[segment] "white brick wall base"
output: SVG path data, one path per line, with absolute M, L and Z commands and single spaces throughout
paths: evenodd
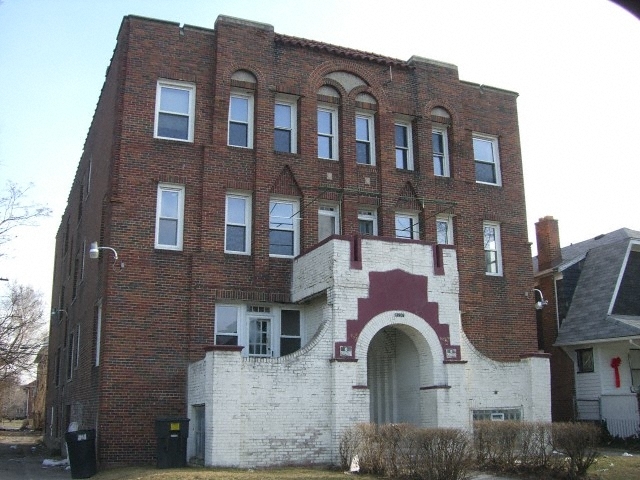
M 547 358 L 528 358 L 515 363 L 494 362 L 478 354 L 461 330 L 458 301 L 458 280 L 455 250 L 445 250 L 445 275 L 434 275 L 433 254 L 430 245 L 370 240 L 362 240 L 362 269 L 352 269 L 349 241 L 336 238 L 294 261 L 292 297 L 296 301 L 313 298 L 304 304 L 305 316 L 322 316 L 320 326 L 311 341 L 296 353 L 280 358 L 247 358 L 237 351 L 211 350 L 204 359 L 189 366 L 188 405 L 205 405 L 205 464 L 209 466 L 252 467 L 292 464 L 337 464 L 340 437 L 345 428 L 361 422 L 409 422 L 420 426 L 471 428 L 473 410 L 502 409 L 519 409 L 524 420 L 550 421 L 549 365 Z M 358 300 L 368 298 L 370 272 L 388 272 L 396 269 L 427 278 L 428 301 L 437 303 L 438 323 L 448 325 L 448 344 L 458 347 L 462 358 L 447 362 L 440 338 L 429 323 L 412 312 L 395 309 L 383 311 L 368 320 L 358 333 L 353 358 L 335 358 L 336 343 L 347 342 L 347 323 L 359 319 Z M 195 422 L 190 421 L 188 457 L 195 454 Z

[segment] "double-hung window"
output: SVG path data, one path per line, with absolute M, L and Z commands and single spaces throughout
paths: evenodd
M 378 233 L 377 218 L 377 214 L 376 210 L 368 209 L 359 209 L 358 214 L 359 233 L 362 235 L 376 236 Z
M 280 199 L 271 199 L 269 206 L 269 252 L 271 256 L 288 257 L 293 257 L 299 254 L 299 202 L 294 200 Z
M 282 309 L 280 313 L 280 356 L 286 355 L 295 352 L 301 348 L 301 333 L 300 310 L 290 310 Z
M 318 154 L 318 158 L 334 160 L 338 160 L 338 120 L 337 109 L 326 106 L 318 107 L 317 114 L 317 132 Z
M 473 137 L 473 144 L 476 178 L 477 183 L 483 183 L 497 185 L 501 184 L 499 159 L 498 150 L 498 141 L 496 137 L 474 134 Z
M 239 306 L 221 305 L 217 305 L 215 312 L 215 341 L 216 345 L 230 345 L 235 346 L 239 345 L 238 337 L 239 329 Z
M 433 127 L 432 132 L 433 165 L 434 169 L 434 175 L 446 177 L 450 176 L 450 171 L 448 147 L 447 131 L 446 127 Z
M 436 238 L 437 244 L 451 245 L 454 244 L 453 237 L 453 224 L 451 216 L 438 215 L 436 218 Z
M 252 148 L 253 144 L 253 94 L 237 91 L 233 91 L 230 97 L 228 127 L 228 145 L 247 148 Z
M 225 228 L 225 253 L 250 254 L 251 252 L 250 244 L 251 234 L 251 196 L 240 194 L 227 194 L 226 199 Z
M 577 373 L 590 373 L 594 372 L 594 356 L 592 348 L 585 348 L 576 350 L 577 366 Z
M 318 240 L 320 241 L 334 234 L 339 234 L 340 230 L 339 208 L 335 205 L 320 205 L 318 209 Z
M 375 165 L 375 148 L 374 125 L 374 116 L 366 113 L 358 113 L 356 116 L 356 160 L 358 164 Z
M 395 233 L 397 238 L 419 239 L 419 230 L 418 215 L 414 214 L 400 213 L 396 213 L 395 218 Z
M 161 249 L 178 250 L 182 250 L 183 240 L 184 204 L 184 199 L 185 191 L 184 186 L 168 184 L 159 184 L 157 192 L 156 224 L 155 241 L 155 248 Z
M 414 169 L 412 146 L 412 140 L 411 123 L 407 121 L 396 121 L 395 126 L 395 145 L 396 167 L 397 169 L 412 170 Z
M 195 101 L 195 85 L 182 82 L 176 82 L 161 80 L 157 83 L 156 100 L 155 123 L 154 137 L 161 138 L 193 142 Z
M 500 233 L 500 224 L 493 222 L 483 222 L 483 236 L 485 260 L 485 272 L 487 275 L 502 276 L 501 244 Z
M 288 96 L 276 99 L 274 110 L 274 150 L 278 152 L 292 153 L 296 153 L 297 139 L 297 107 L 295 99 L 290 99 Z

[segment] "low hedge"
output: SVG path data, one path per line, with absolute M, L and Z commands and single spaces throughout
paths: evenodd
M 342 468 L 349 469 L 353 460 L 357 458 L 360 472 L 396 478 L 411 478 L 425 480 L 463 480 L 471 469 L 505 473 L 525 474 L 573 479 L 582 478 L 597 456 L 600 432 L 598 425 L 586 423 L 540 423 L 505 421 L 496 422 L 481 421 L 473 423 L 473 432 L 457 429 L 431 428 L 419 428 L 405 424 L 358 424 L 344 431 L 340 444 L 340 453 Z

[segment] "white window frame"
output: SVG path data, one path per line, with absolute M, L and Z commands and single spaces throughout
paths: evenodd
M 95 365 L 97 368 L 100 364 L 101 339 L 102 319 L 102 301 L 100 300 L 96 306 L 97 311 L 96 314 L 96 334 L 95 357 Z
M 375 116 L 372 114 L 358 111 L 355 116 L 356 130 L 356 135 L 355 139 L 356 143 L 356 163 L 363 165 L 376 166 L 375 143 Z M 368 163 L 363 163 L 358 161 L 357 150 L 357 146 L 359 143 L 363 143 L 367 144 L 370 157 Z M 367 120 L 367 130 L 368 138 L 366 139 L 358 138 L 357 129 L 357 124 L 359 119 Z
M 289 96 L 280 95 L 276 97 L 274 105 L 274 151 L 281 153 L 297 153 L 297 98 Z M 286 126 L 280 126 L 276 124 L 276 117 L 275 110 L 278 105 L 285 106 L 290 109 L 289 121 L 291 125 L 287 128 Z M 277 150 L 275 136 L 277 130 L 288 131 L 290 134 L 290 141 L 289 150 Z
M 295 199 L 280 197 L 271 197 L 269 204 L 269 245 L 272 231 L 289 231 L 293 232 L 293 252 L 291 255 L 271 253 L 271 245 L 269 249 L 269 257 L 286 258 L 293 258 L 299 255 L 300 235 L 300 222 L 299 201 Z M 272 224 L 276 224 L 279 222 L 272 222 L 272 213 L 276 204 L 286 204 L 291 205 L 292 216 L 287 218 L 291 219 L 291 228 L 284 228 L 281 223 L 279 228 L 272 228 Z M 274 219 L 279 217 L 273 217 Z
M 448 131 L 447 127 L 443 126 L 432 126 L 432 147 L 433 171 L 435 176 L 446 177 L 450 177 L 450 167 L 448 145 Z M 433 147 L 433 134 L 438 134 L 442 136 L 443 148 L 443 152 L 438 152 L 438 157 L 439 161 L 442 165 L 442 173 L 440 174 L 436 172 L 436 153 Z
M 453 218 L 449 215 L 436 215 L 436 243 L 446 245 L 454 245 Z M 447 228 L 447 237 L 446 242 L 441 242 L 439 236 L 439 224 L 446 224 Z
M 194 142 L 195 109 L 195 102 L 196 88 L 194 84 L 190 83 L 161 79 L 157 82 L 154 132 L 155 138 L 186 142 Z M 161 135 L 159 134 L 160 118 L 163 114 L 187 117 L 188 122 L 187 133 L 187 138 L 181 138 Z M 188 113 L 165 110 L 164 112 L 161 108 L 161 104 L 162 92 L 164 88 L 180 90 L 188 92 L 189 98 Z
M 74 369 L 77 369 L 79 365 L 79 361 L 80 345 L 81 345 L 80 340 L 81 327 L 80 324 L 77 324 L 76 331 L 76 343 L 75 352 L 74 365 Z
M 225 227 L 224 252 L 230 254 L 251 255 L 251 222 L 252 216 L 251 212 L 252 204 L 252 199 L 251 195 L 233 192 L 226 193 L 225 202 Z M 244 241 L 245 250 L 232 250 L 227 247 L 228 234 L 228 228 L 231 226 L 239 226 L 245 228 Z M 245 207 L 243 223 L 232 222 L 229 218 L 229 199 L 242 199 L 245 203 Z
M 215 314 L 218 319 L 220 308 L 233 309 L 236 317 L 235 332 L 218 332 L 218 322 L 215 320 L 214 335 L 214 343 L 219 346 L 218 337 L 223 336 L 236 337 L 235 345 L 242 347 L 241 356 L 246 357 L 281 357 L 281 338 L 299 338 L 301 350 L 306 343 L 303 311 L 290 305 L 263 305 L 241 304 L 216 304 L 215 309 Z M 249 353 L 250 342 L 251 322 L 258 320 L 269 320 L 267 353 Z M 299 335 L 295 336 L 282 334 L 282 312 L 290 310 L 299 312 Z
M 396 119 L 394 126 L 394 140 L 396 156 L 396 168 L 402 170 L 413 171 L 414 169 L 413 149 L 412 128 L 412 123 L 410 120 Z M 398 145 L 395 134 L 396 127 L 405 128 L 407 145 L 403 146 Z M 400 150 L 406 152 L 406 167 L 398 165 L 398 151 Z
M 317 113 L 324 112 L 331 115 L 331 133 L 324 133 L 319 132 L 319 122 L 317 122 L 317 137 L 324 137 L 329 138 L 329 140 L 331 151 L 331 155 L 326 157 L 320 155 L 319 146 L 319 141 L 318 144 L 318 158 L 321 158 L 331 160 L 339 160 L 338 147 L 339 138 L 338 131 L 338 109 L 334 107 L 325 105 L 319 105 L 317 109 Z M 318 116 L 316 115 L 316 121 Z
M 503 276 L 502 255 L 500 224 L 496 222 L 491 222 L 485 221 L 483 224 L 483 247 L 485 259 L 485 274 L 489 276 Z M 493 230 L 495 237 L 495 244 L 492 248 L 488 248 L 487 243 L 486 230 L 488 229 Z M 487 254 L 494 251 L 496 255 L 495 265 L 496 265 L 495 271 L 490 271 L 489 266 L 491 265 L 487 260 Z
M 396 212 L 395 217 L 395 237 L 400 238 L 418 240 L 419 238 L 419 217 L 417 213 L 401 212 Z M 409 224 L 405 227 L 399 225 L 399 221 L 404 221 Z
M 185 187 L 182 185 L 159 183 L 157 190 L 156 218 L 155 233 L 155 248 L 158 249 L 180 251 L 183 247 L 184 212 Z M 166 244 L 160 243 L 160 228 L 161 220 L 166 219 L 176 220 L 177 235 L 176 244 Z M 162 211 L 162 193 L 166 191 L 169 192 L 174 192 L 178 194 L 178 208 L 177 217 L 164 217 L 161 215 Z
M 334 204 L 319 204 L 318 209 L 318 241 L 322 241 L 332 235 L 340 235 L 340 215 L 339 206 Z M 329 218 L 333 222 L 334 232 L 333 234 L 322 236 L 320 227 L 321 223 L 321 217 Z
M 476 182 L 478 183 L 490 185 L 501 186 L 501 177 L 498 139 L 497 137 L 478 133 L 473 133 L 472 138 L 473 142 L 474 160 L 474 167 L 476 170 Z M 476 141 L 483 142 L 487 142 L 491 145 L 492 151 L 492 161 L 488 161 L 484 159 L 478 159 L 476 153 Z M 489 182 L 481 180 L 478 180 L 477 169 L 478 165 L 492 166 L 495 178 L 495 182 Z
M 252 92 L 241 90 L 234 90 L 231 91 L 229 102 L 229 106 L 227 128 L 227 144 L 234 147 L 252 149 L 253 145 L 254 115 L 254 96 Z M 247 126 L 247 144 L 243 145 L 231 144 L 231 123 L 244 124 Z M 247 100 L 247 121 L 245 122 L 239 119 L 235 119 L 231 118 L 233 98 L 239 98 Z
M 377 210 L 368 208 L 358 208 L 358 224 L 361 221 L 368 221 L 372 222 L 373 226 L 373 231 L 372 236 L 378 236 L 378 231 Z M 360 231 L 359 225 L 357 230 Z

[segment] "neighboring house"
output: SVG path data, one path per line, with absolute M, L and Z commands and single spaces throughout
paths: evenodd
M 276 33 L 272 26 L 220 15 L 213 30 L 132 16 L 124 18 L 57 237 L 49 349 L 46 442 L 58 446 L 71 422 L 96 431 L 100 466 L 154 462 L 156 451 L 155 420 L 170 417 L 171 427 L 188 417 L 188 456 L 210 465 L 252 466 L 285 463 L 337 463 L 340 438 L 345 428 L 359 422 L 407 422 L 422 426 L 470 428 L 474 418 L 550 421 L 549 357 L 538 352 L 515 93 L 459 80 L 456 66 L 419 57 L 405 61 Z
M 554 420 L 566 419 L 606 421 L 610 433 L 615 436 L 626 437 L 640 434 L 639 396 L 640 390 L 640 232 L 624 228 L 560 249 L 558 222 L 551 217 L 544 217 L 536 225 L 538 257 L 534 258 L 534 270 L 538 288 L 548 302 L 540 316 L 544 349 L 551 353 L 552 389 L 552 408 Z
M 47 379 L 48 359 L 48 346 L 43 346 L 36 356 L 35 363 L 37 364 L 36 381 L 36 386 L 34 394 L 32 411 L 31 409 L 32 426 L 34 430 L 44 430 Z

